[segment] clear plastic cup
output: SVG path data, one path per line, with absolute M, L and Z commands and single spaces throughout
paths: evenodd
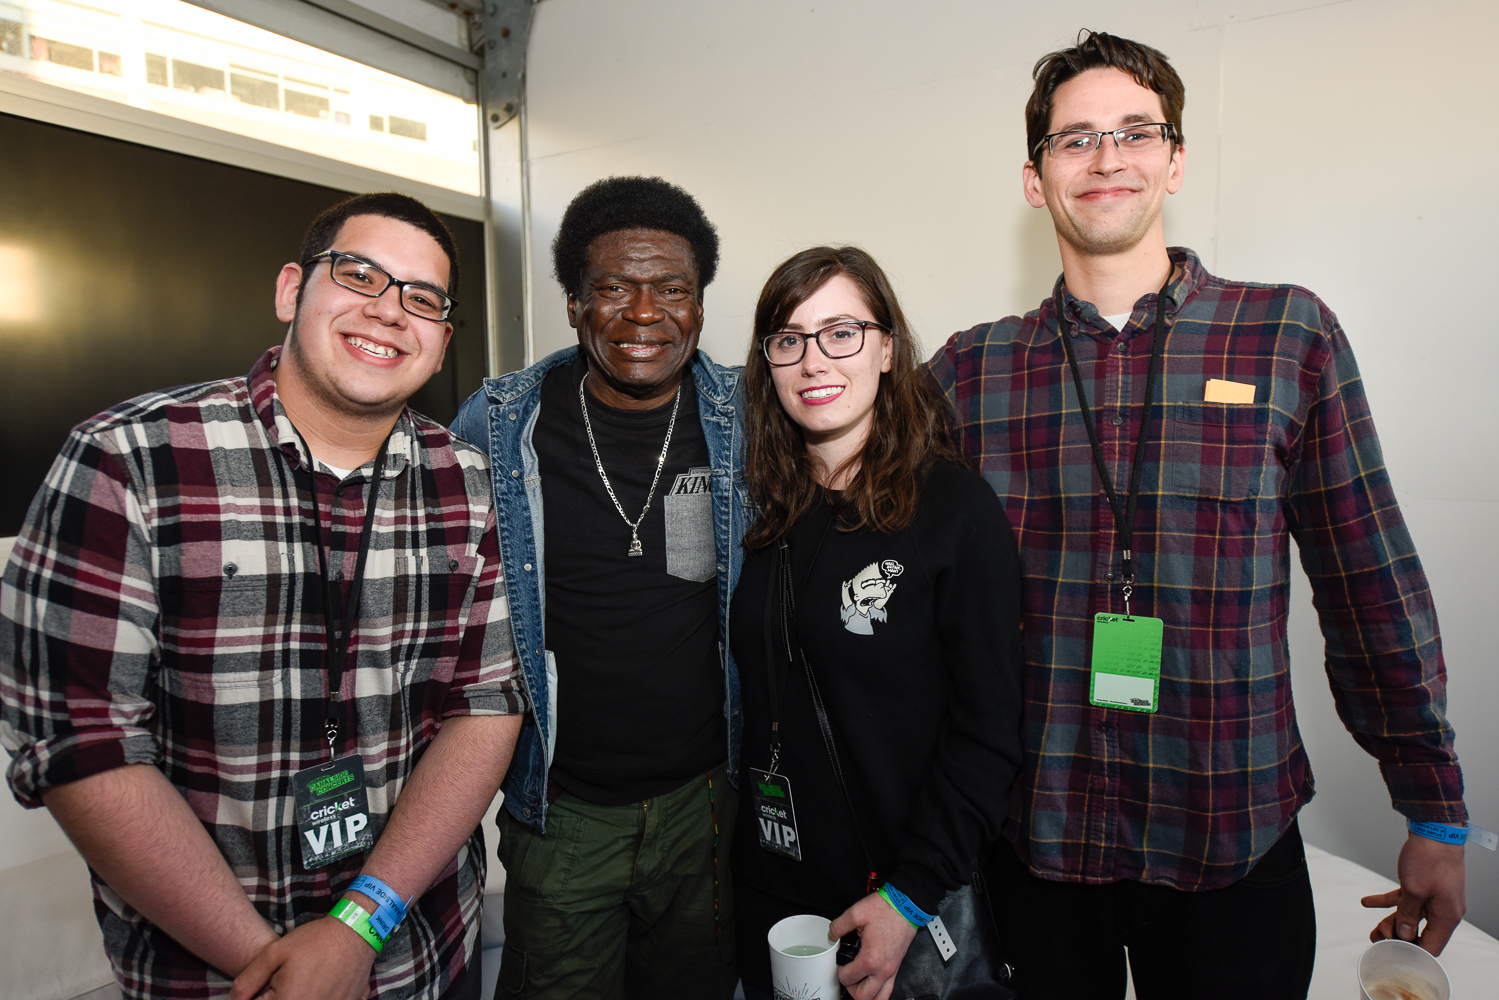
M 1423 948 L 1405 941 L 1392 938 L 1374 943 L 1364 951 L 1359 960 L 1357 969 L 1360 988 L 1360 1000 L 1450 1000 L 1450 983 L 1441 963 Z

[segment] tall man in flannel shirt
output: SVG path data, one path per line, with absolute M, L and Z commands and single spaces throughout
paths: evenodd
M 1182 83 L 1161 52 L 1121 38 L 1083 33 L 1076 47 L 1041 59 L 1027 110 L 1029 160 L 1022 169 L 1026 200 L 1052 214 L 1064 267 L 1054 295 L 1033 312 L 955 334 L 930 363 L 956 408 L 964 444 L 1004 502 L 1019 543 L 1024 571 L 1025 761 L 992 875 L 1022 994 L 1052 999 L 1123 996 L 1126 946 L 1139 997 L 1304 997 L 1316 945 L 1311 893 L 1296 817 L 1315 789 L 1292 706 L 1286 630 L 1292 536 L 1314 589 L 1338 712 L 1359 743 L 1378 759 L 1396 808 L 1411 820 L 1463 825 L 1462 781 L 1445 715 L 1444 670 L 1432 598 L 1394 498 L 1349 345 L 1332 312 L 1306 289 L 1225 281 L 1208 273 L 1192 251 L 1165 245 L 1161 203 L 1183 183 Z M 1462 848 L 1411 834 L 1398 859 L 1401 890 L 1363 902 L 1399 908 L 1373 931 L 1375 938 L 1397 935 L 1439 953 L 1464 911 Z
M 527 703 L 515 673 L 485 456 L 404 404 L 441 367 L 458 267 L 445 225 L 418 201 L 391 194 L 356 197 L 328 210 L 313 223 L 298 261 L 282 268 L 275 287 L 276 315 L 291 328 L 245 377 L 145 394 L 76 427 L 31 508 L 0 587 L 0 736 L 13 758 L 7 778 L 23 806 L 47 805 L 90 864 L 105 946 L 126 997 L 274 996 L 276 1000 L 478 996 L 478 913 L 485 871 L 480 821 L 506 770 Z M 393 930 L 379 915 L 396 916 L 404 899 L 411 907 Z

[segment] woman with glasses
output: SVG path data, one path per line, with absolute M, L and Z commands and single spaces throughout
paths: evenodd
M 884 272 L 860 249 L 817 247 L 797 254 L 777 267 L 761 292 L 746 373 L 746 478 L 760 515 L 745 538 L 747 556 L 731 608 L 745 715 L 739 819 L 733 846 L 737 955 L 748 997 L 772 993 L 766 932 L 785 916 L 809 912 L 832 918 L 835 937 L 859 932 L 860 952 L 839 974 L 856 1000 L 886 998 L 906 952 L 947 893 L 971 882 L 977 852 L 998 837 L 1020 756 L 1019 559 L 1002 506 L 953 442 L 950 406 L 917 360 L 917 346 Z

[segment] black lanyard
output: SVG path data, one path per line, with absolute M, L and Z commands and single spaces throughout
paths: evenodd
M 314 458 L 301 433 L 296 431 L 308 463 L 299 469 L 297 478 L 307 477 L 312 497 L 316 536 L 310 539 L 317 552 L 321 579 L 328 678 L 328 703 L 324 728 L 332 758 L 337 756 L 337 743 L 344 728 L 345 708 L 340 697 L 342 676 L 353 629 L 357 621 L 366 564 L 372 536 L 372 529 L 390 436 L 382 444 L 375 459 L 353 578 L 350 583 L 350 594 L 341 629 L 336 627 L 334 608 L 340 601 L 339 583 L 331 577 L 325 550 Z M 298 518 L 305 537 L 308 527 L 306 520 Z
M 795 627 L 795 604 L 789 545 L 783 538 L 773 549 L 764 612 L 764 636 L 769 693 L 771 756 L 768 773 L 774 774 L 780 759 L 781 735 L 780 731 L 781 709 L 788 674 L 795 657 L 791 636 Z M 832 511 L 828 522 L 824 527 L 803 578 L 804 585 L 812 570 L 828 532 L 838 516 L 836 511 Z M 777 652 L 775 639 L 778 634 L 783 640 L 783 648 Z
M 867 871 L 866 894 L 873 893 L 878 885 L 878 877 L 849 792 L 827 713 L 812 668 L 798 642 L 793 646 L 792 633 L 797 621 L 789 543 L 784 538 L 776 544 L 767 592 L 765 619 L 767 666 L 770 680 L 771 756 L 767 777 L 775 774 L 780 755 L 780 709 L 791 662 L 799 656 L 805 673 L 809 692 L 834 777 L 849 813 L 851 825 L 859 842 Z M 833 511 L 820 536 L 803 578 L 805 586 L 829 530 L 838 517 L 837 511 Z M 778 652 L 772 637 L 776 633 L 777 617 L 785 648 Z
M 1078 366 L 1064 322 L 1063 299 L 1060 286 L 1053 295 L 1059 333 L 1073 377 L 1080 408 L 1096 467 L 1113 514 L 1122 551 L 1122 580 L 1125 617 L 1129 618 L 1129 601 L 1133 591 L 1133 535 L 1144 463 L 1143 457 L 1154 394 L 1154 386 L 1168 331 L 1164 323 L 1164 300 L 1172 278 L 1170 273 L 1158 294 L 1155 327 L 1155 336 L 1148 368 L 1143 408 L 1137 440 L 1131 463 L 1130 485 L 1125 507 L 1121 510 L 1120 501 L 1106 466 Z

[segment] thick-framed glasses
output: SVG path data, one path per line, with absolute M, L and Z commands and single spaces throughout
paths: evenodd
M 1042 145 L 1046 145 L 1052 157 L 1062 158 L 1092 155 L 1101 145 L 1105 136 L 1112 136 L 1118 150 L 1122 152 L 1145 151 L 1159 148 L 1175 137 L 1175 126 L 1170 122 L 1136 123 L 1113 131 L 1071 130 L 1046 135 L 1033 149 L 1032 156 L 1036 154 Z
M 393 285 L 397 288 L 400 305 L 407 312 L 420 318 L 441 322 L 446 320 L 457 303 L 452 297 L 424 282 L 397 280 L 378 266 L 355 256 L 337 250 L 326 250 L 307 259 L 302 265 L 305 270 L 326 257 L 330 262 L 330 275 L 337 284 L 369 297 L 378 297 Z
M 866 328 L 872 328 L 883 333 L 889 333 L 888 328 L 872 321 L 842 321 L 809 334 L 789 331 L 766 335 L 761 338 L 762 349 L 770 364 L 775 367 L 784 367 L 799 363 L 805 355 L 808 341 L 816 341 L 821 351 L 830 359 L 840 359 L 858 354 L 863 348 Z

